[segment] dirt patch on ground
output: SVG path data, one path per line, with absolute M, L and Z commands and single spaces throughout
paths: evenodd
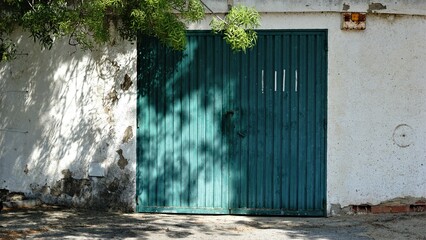
M 28 237 L 31 235 L 33 235 L 49 231 L 47 228 L 41 228 L 37 229 L 19 230 L 1 230 L 0 228 L 0 239 L 9 240 L 20 239 Z
M 423 227 L 426 220 L 426 214 L 422 213 L 398 214 L 355 215 L 351 216 L 345 215 L 337 217 L 321 218 L 268 217 L 213 215 L 182 215 L 160 214 L 126 214 L 114 212 L 102 212 L 52 207 L 45 207 L 35 209 L 13 210 L 3 211 L 0 215 L 0 239 L 19 239 L 26 238 L 49 239 L 62 239 L 66 238 L 79 239 L 108 239 L 112 238 L 157 239 L 183 238 L 188 239 L 330 239 L 355 239 L 359 240 L 372 239 L 426 239 L 426 228 Z

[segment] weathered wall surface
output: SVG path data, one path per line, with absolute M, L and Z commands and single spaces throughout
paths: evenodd
M 340 20 L 338 14 L 315 15 L 311 17 L 296 14 L 268 16 L 270 24 L 264 24 L 263 27 L 280 28 L 327 28 L 329 32 L 328 99 L 327 185 L 328 204 L 339 204 L 343 206 L 366 203 L 376 204 L 393 198 L 406 196 L 421 197 L 426 196 L 426 69 L 423 65 L 426 61 L 426 36 L 421 29 L 426 29 L 426 17 L 405 17 L 389 15 L 375 16 L 367 15 L 367 30 L 359 32 L 348 32 L 339 30 Z
M 265 13 L 281 13 L 285 12 L 289 13 L 302 12 L 309 13 L 318 12 L 327 13 L 331 12 L 350 11 L 367 12 L 394 13 L 410 15 L 422 15 L 426 14 L 426 2 L 422 0 L 355 0 L 306 0 L 302 1 L 298 0 L 270 0 L 266 1 L 262 0 L 210 0 L 205 1 L 212 10 L 216 13 L 222 13 L 228 11 L 228 5 L 243 5 L 253 7 L 260 12 Z
M 367 29 L 363 31 L 340 31 L 340 14 L 317 14 L 311 15 L 289 14 L 271 14 L 263 18 L 263 28 L 301 29 L 306 28 L 326 28 L 329 32 L 328 77 L 327 183 L 327 205 L 336 204 L 343 206 L 366 203 L 375 204 L 398 197 L 410 196 L 415 197 L 426 197 L 426 69 L 423 65 L 426 61 L 426 36 L 421 29 L 426 29 L 426 17 L 406 17 L 390 15 L 367 15 Z
M 28 33 L 16 33 L 15 37 L 19 39 L 17 59 L 9 63 L 0 64 L 0 189 L 20 192 L 40 198 L 47 202 L 80 206 L 96 206 L 132 210 L 134 206 L 135 178 L 135 131 L 136 53 L 135 45 L 125 43 L 101 51 L 83 52 L 76 48 L 69 46 L 67 41 L 60 41 L 50 50 L 43 50 L 28 37 Z M 95 163 L 100 164 L 105 170 L 105 178 L 88 177 L 89 167 Z
M 314 10 L 309 10 L 312 6 L 301 5 L 300 1 L 283 1 L 282 5 L 277 3 L 277 10 L 281 7 L 289 9 L 290 13 L 275 13 L 275 9 L 268 13 L 262 14 L 261 29 L 328 29 L 328 102 L 327 147 L 327 199 L 329 211 L 334 204 L 342 207 L 361 204 L 377 204 L 400 197 L 408 197 L 404 201 L 426 197 L 426 70 L 425 66 L 426 60 L 426 1 L 378 1 L 374 4 L 370 1 L 358 1 L 354 4 L 347 1 L 311 1 L 315 6 Z M 363 31 L 341 31 L 341 16 L 339 12 L 343 12 L 344 7 L 349 11 L 374 12 L 367 15 L 367 28 Z M 208 29 L 208 19 L 200 24 L 191 26 L 192 29 Z M 244 1 L 257 7 L 262 5 L 261 1 Z M 271 9 L 271 1 L 264 5 L 265 10 Z M 402 14 L 388 14 L 392 12 Z
M 135 141 L 136 101 L 136 46 L 126 42 L 101 52 L 85 53 L 69 46 L 65 42 L 55 45 L 51 51 L 42 50 L 23 34 L 19 49 L 23 54 L 11 63 L 0 63 L 0 189 L 23 192 L 39 196 L 46 201 L 84 206 L 121 207 L 127 210 L 134 208 L 136 149 Z M 372 2 L 359 0 L 355 5 L 340 1 L 311 1 L 316 6 L 314 10 L 308 11 L 312 6 L 302 6 L 294 1 L 281 1 L 287 3 L 289 13 L 262 13 L 262 29 L 328 29 L 329 38 L 328 67 L 327 194 L 328 207 L 335 203 L 344 206 L 367 203 L 375 204 L 398 197 L 426 197 L 426 69 L 424 65 L 426 61 L 426 22 L 424 1 L 380 1 L 387 9 L 374 4 L 377 13 L 367 14 L 367 28 L 363 31 L 341 31 L 341 15 L 335 12 L 349 7 L 349 11 L 368 11 Z M 88 178 L 90 163 L 102 163 L 106 170 L 106 178 Z M 190 27 L 192 29 L 208 29 L 208 19 Z

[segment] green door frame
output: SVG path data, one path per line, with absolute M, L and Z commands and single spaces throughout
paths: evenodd
M 221 36 L 212 36 L 210 31 L 188 31 L 189 40 L 188 47 L 184 54 L 164 49 L 150 38 L 143 46 L 141 39 L 138 40 L 138 102 L 137 113 L 138 119 L 137 150 L 138 154 L 137 175 L 137 195 L 138 203 L 137 212 L 152 212 L 214 214 L 280 215 L 287 215 L 326 216 L 326 161 L 327 131 L 326 127 L 327 109 L 327 30 L 263 30 L 258 32 L 260 41 L 255 49 L 263 48 L 256 53 L 248 51 L 252 58 L 262 58 L 263 67 L 249 62 L 251 58 L 246 59 L 240 54 L 235 55 L 229 51 L 222 41 L 218 40 Z M 199 203 L 193 205 L 190 199 L 187 203 L 181 204 L 183 199 L 191 198 L 190 190 L 178 201 L 173 200 L 170 204 L 160 197 L 166 198 L 165 189 L 168 173 L 160 178 L 153 176 L 159 173 L 162 167 L 166 169 L 164 160 L 157 157 L 152 163 L 144 163 L 141 158 L 150 159 L 146 154 L 156 154 L 166 149 L 172 141 L 165 140 L 164 146 L 159 148 L 158 143 L 162 142 L 158 134 L 166 136 L 168 133 L 161 133 L 164 125 L 166 132 L 180 131 L 176 124 L 177 119 L 182 117 L 174 114 L 173 120 L 169 120 L 165 113 L 169 110 L 174 113 L 182 110 L 184 106 L 188 105 L 187 113 L 194 110 L 200 113 L 201 107 L 192 108 L 191 99 L 185 97 L 185 88 L 189 89 L 188 94 L 191 89 L 198 94 L 205 94 L 204 100 L 221 98 L 221 104 L 214 103 L 212 108 L 217 108 L 218 114 L 202 113 L 205 118 L 204 128 L 212 122 L 221 121 L 220 131 L 225 134 L 217 134 L 216 130 L 203 133 L 209 140 L 217 136 L 222 138 L 220 143 L 227 141 L 229 149 L 225 150 L 229 155 L 227 164 L 212 162 L 210 167 L 217 173 L 218 168 L 229 172 L 209 186 L 215 187 L 221 184 L 227 184 L 230 192 L 222 194 L 219 198 L 220 204 L 205 206 Z M 250 86 L 257 84 L 258 89 L 260 85 L 259 79 L 262 78 L 262 95 L 257 95 L 257 103 L 261 102 L 266 105 L 273 105 L 277 108 L 280 98 L 275 95 L 267 95 L 277 90 L 277 77 L 284 82 L 279 88 L 283 90 L 282 97 L 291 101 L 302 102 L 301 109 L 310 116 L 306 117 L 299 113 L 299 106 L 291 108 L 291 112 L 285 113 L 281 118 L 274 118 L 275 114 L 268 112 L 262 119 L 261 124 L 267 123 L 265 119 L 273 118 L 274 127 L 261 134 L 266 134 L 264 139 L 265 143 L 271 151 L 264 150 L 264 154 L 272 151 L 274 156 L 271 165 L 262 165 L 271 171 L 265 172 L 257 177 L 258 185 L 250 185 L 250 179 L 248 175 L 244 177 L 242 173 L 251 173 L 249 169 L 250 162 L 239 159 L 239 167 L 244 166 L 242 170 L 236 173 L 229 169 L 230 165 L 234 170 L 235 166 L 234 156 L 238 158 L 238 153 L 235 152 L 236 148 L 248 148 L 248 145 L 243 146 L 243 141 L 247 134 L 251 136 L 250 130 L 242 128 L 241 121 L 250 121 L 250 116 L 244 116 L 245 109 L 243 105 L 251 104 L 240 100 L 233 101 L 235 91 L 239 98 L 247 97 L 250 102 L 250 94 L 253 90 L 240 83 L 237 88 L 230 79 L 243 79 L 241 72 L 253 77 L 257 82 L 252 82 Z M 299 140 L 299 131 L 303 133 L 305 140 L 290 143 L 292 148 L 300 149 L 302 145 L 310 145 L 308 153 L 304 153 L 303 149 L 291 152 L 297 159 L 303 158 L 303 164 L 298 160 L 289 160 L 286 166 L 291 166 L 297 171 L 289 173 L 285 170 L 279 171 L 274 169 L 274 165 L 284 169 L 284 163 L 277 161 L 279 155 L 282 151 L 278 143 L 279 139 L 274 135 L 276 131 L 286 132 L 279 126 L 284 120 L 286 114 L 290 115 L 295 118 L 289 122 L 297 125 L 297 130 L 292 126 L 286 126 L 295 130 L 288 133 L 290 138 Z M 305 86 L 307 95 L 302 97 L 292 93 L 285 93 L 284 89 L 304 88 L 303 82 L 284 83 L 285 79 L 298 79 L 302 80 L 310 78 L 316 79 L 314 85 Z M 274 187 L 280 183 L 280 189 L 284 189 L 284 185 L 289 186 L 289 192 L 296 193 L 296 196 L 280 196 L 275 193 L 268 197 L 266 191 L 277 192 Z M 175 91 L 178 87 L 179 79 L 188 78 L 188 79 L 203 78 L 206 83 L 201 90 L 196 88 L 204 84 L 200 82 L 183 81 L 179 94 Z M 256 186 L 262 194 L 260 203 L 250 204 L 250 198 L 260 198 L 250 193 L 250 189 Z M 286 73 L 281 67 L 278 71 L 264 70 L 267 66 L 272 65 L 276 68 L 285 63 L 292 64 L 287 67 L 293 71 Z M 162 69 L 162 80 L 156 83 L 147 83 L 142 80 L 158 77 L 155 67 Z M 275 172 L 282 179 L 262 180 L 261 176 L 266 176 L 264 173 L 274 175 Z M 185 132 L 177 132 L 181 135 L 190 134 L 200 130 L 200 126 L 193 128 L 189 127 Z M 182 162 L 185 157 L 192 159 L 200 153 L 189 153 L 180 155 L 181 160 L 172 160 Z M 172 98 L 173 103 L 180 102 L 170 110 L 166 105 L 168 98 Z M 291 185 L 300 181 L 312 183 L 308 186 L 296 187 Z M 212 71 L 216 72 L 229 73 L 222 76 L 223 80 L 218 80 L 216 75 L 211 75 Z M 313 105 L 315 109 L 318 103 L 321 108 L 311 116 L 308 111 Z M 217 81 L 221 81 L 221 91 L 207 91 L 217 85 Z M 287 58 L 273 53 L 288 51 L 292 54 Z M 184 56 L 206 59 L 193 63 Z M 171 70 L 166 67 L 178 58 L 178 64 Z M 155 200 L 148 200 L 146 193 L 157 195 Z M 310 121 L 315 121 L 315 126 L 299 124 L 299 120 L 306 124 Z M 275 79 L 275 83 L 264 82 L 263 78 Z M 210 105 L 202 102 L 202 97 L 198 96 L 197 104 Z M 183 148 L 185 141 L 181 136 L 179 148 Z M 162 185 L 151 186 L 153 180 L 156 184 L 162 181 L 166 183 Z M 211 199 L 219 192 L 209 191 Z M 139 128 L 141 124 L 152 124 L 147 128 Z M 316 176 L 308 176 L 311 171 L 318 171 Z M 154 62 L 146 62 L 150 57 L 157 58 Z M 245 184 L 235 185 L 235 178 L 238 178 L 237 182 L 245 182 Z M 180 163 L 181 176 L 185 175 L 182 171 L 184 164 Z M 202 73 L 199 69 L 206 69 L 211 73 Z M 174 90 L 162 89 L 157 86 L 169 87 Z M 235 67 L 240 68 L 238 72 L 229 70 Z M 172 77 L 166 78 L 167 71 L 171 72 Z M 301 67 L 302 74 L 293 70 Z M 175 128 L 166 129 L 172 122 Z M 164 122 L 160 126 L 155 122 L 159 120 Z M 310 55 L 310 51 L 315 52 L 313 59 Z M 145 50 L 145 58 L 139 55 Z M 294 179 L 283 182 L 286 177 Z M 287 205 L 286 209 L 281 208 L 283 203 Z M 189 72 L 185 72 L 185 68 L 193 69 Z M 197 55 L 192 56 L 190 51 L 194 51 Z M 230 59 L 228 63 L 222 64 L 226 59 Z M 144 73 L 140 73 L 141 69 L 147 69 Z M 139 118 L 144 119 L 143 123 L 139 122 Z M 317 133 L 312 133 L 312 128 L 314 128 Z M 174 188 L 183 190 L 182 186 Z M 281 46 L 275 43 L 286 43 Z M 232 198 L 237 195 L 238 201 Z M 315 94 L 307 94 L 309 90 Z M 246 149 L 248 155 L 252 151 Z M 192 41 L 192 37 L 199 40 Z M 266 136 L 273 136 L 271 140 Z M 231 182 L 226 183 L 228 177 Z M 203 200 L 208 202 L 217 200 Z M 154 116 L 155 120 L 148 118 Z M 314 149 L 314 154 L 309 151 Z M 265 53 L 269 56 L 261 56 Z M 209 55 L 213 57 L 209 61 Z M 213 66 L 210 70 L 207 66 Z M 173 92 L 168 95 L 167 91 Z M 299 167 L 305 168 L 300 171 Z M 156 101 L 162 103 L 157 105 Z M 247 196 L 244 200 L 243 194 Z M 285 44 L 289 45 L 288 50 Z M 151 110 L 146 110 L 147 106 Z M 175 194 L 170 192 L 170 196 Z M 191 140 L 190 136 L 187 140 Z

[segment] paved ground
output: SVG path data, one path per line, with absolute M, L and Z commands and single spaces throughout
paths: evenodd
M 129 239 L 169 239 L 174 238 L 199 239 L 348 239 L 426 239 L 426 214 L 390 214 L 345 216 L 325 218 L 258 217 L 242 216 L 211 216 L 189 215 L 141 214 L 133 214 L 111 213 L 54 208 L 50 207 L 33 209 L 4 211 L 0 213 L 0 239 Z

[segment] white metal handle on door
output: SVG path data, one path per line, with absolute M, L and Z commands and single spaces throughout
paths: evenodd
M 277 71 L 275 71 L 275 80 L 274 89 L 276 93 L 277 90 Z
M 283 73 L 283 86 L 282 91 L 285 92 L 285 76 L 286 78 L 285 74 L 286 70 L 284 68 Z
M 295 92 L 299 91 L 298 90 L 298 73 L 296 69 L 295 71 Z

